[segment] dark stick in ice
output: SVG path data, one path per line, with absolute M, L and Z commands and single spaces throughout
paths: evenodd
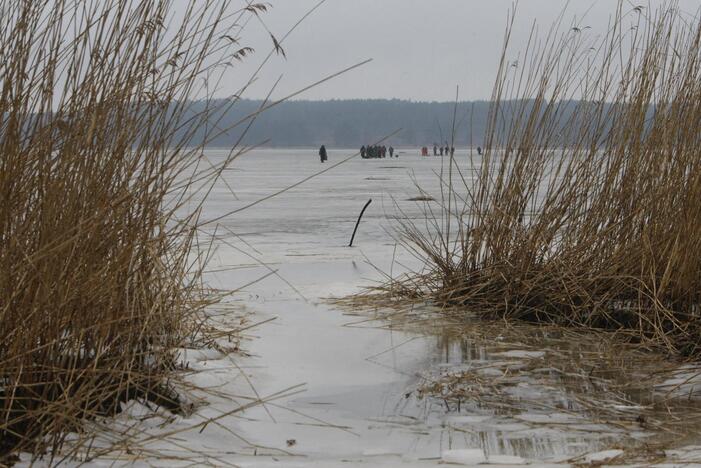
M 361 211 L 355 226 L 350 242 L 348 247 L 352 247 L 353 241 L 357 231 L 359 224 L 364 213 L 372 201 L 370 198 Z

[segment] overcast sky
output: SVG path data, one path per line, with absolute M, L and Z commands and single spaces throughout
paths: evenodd
M 302 88 L 326 76 L 366 59 L 374 59 L 371 63 L 306 92 L 296 99 L 395 98 L 419 101 L 449 101 L 454 99 L 456 86 L 460 86 L 460 100 L 489 99 L 500 54 L 508 12 L 514 3 L 510 0 L 328 0 L 296 29 L 283 44 L 288 58 L 276 57 L 264 68 L 257 82 L 247 93 L 247 97 L 259 98 L 265 95 L 279 76 L 284 75 L 274 95 L 279 97 Z M 558 0 L 520 0 L 513 37 L 514 53 L 526 42 L 534 20 L 545 31 L 561 12 L 566 2 Z M 235 92 L 252 72 L 271 47 L 271 40 L 260 23 L 252 20 L 243 35 L 243 43 L 256 49 L 256 55 L 227 72 L 221 94 Z M 570 0 L 565 23 L 591 27 L 585 34 L 603 34 L 616 10 L 618 0 Z M 281 37 L 307 12 L 317 4 L 319 0 L 270 0 L 274 8 L 262 17 L 273 35 Z M 679 0 L 681 13 L 689 19 L 699 12 L 701 0 Z M 624 11 L 631 12 L 636 4 L 646 5 L 644 12 L 663 4 L 663 0 L 624 0 Z M 635 21 L 631 13 L 629 21 Z

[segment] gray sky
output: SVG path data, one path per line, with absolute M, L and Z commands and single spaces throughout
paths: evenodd
M 259 78 L 245 95 L 250 98 L 262 98 L 279 76 L 284 75 L 273 96 L 279 97 L 300 89 L 328 75 L 371 57 L 373 62 L 304 93 L 296 99 L 395 98 L 419 101 L 449 101 L 454 99 L 456 86 L 460 85 L 460 99 L 489 99 L 501 50 L 508 13 L 513 4 L 512 0 L 328 0 L 300 25 L 284 43 L 288 58 L 276 57 L 264 68 Z M 521 0 L 518 6 L 512 43 L 515 55 L 526 42 L 532 25 L 535 20 L 541 30 L 547 30 L 567 3 L 560 0 Z M 242 43 L 256 49 L 256 54 L 227 72 L 221 94 L 234 92 L 243 84 L 270 49 L 271 41 L 261 24 L 251 21 L 244 34 Z M 585 34 L 604 34 L 617 6 L 617 0 L 570 0 L 564 23 L 590 27 Z M 282 37 L 319 0 L 270 0 L 274 8 L 262 18 L 276 37 Z M 688 19 L 699 12 L 701 0 L 679 0 L 679 8 Z M 624 0 L 624 11 L 631 11 L 636 4 L 646 5 L 646 11 L 663 4 L 663 0 Z M 631 13 L 628 21 L 636 21 Z

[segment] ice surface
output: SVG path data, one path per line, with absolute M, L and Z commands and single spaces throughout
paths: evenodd
M 610 460 L 623 454 L 625 451 L 618 449 L 609 450 L 601 451 L 589 454 L 584 457 L 585 463 L 605 462 Z
M 691 399 L 696 399 L 701 398 L 701 368 L 696 364 L 686 364 L 680 366 L 677 370 L 673 372 L 669 378 L 657 387 L 658 390 L 661 394 L 675 396 L 679 396 Z
M 166 466 L 233 465 L 245 467 L 409 467 L 440 466 L 441 462 L 469 464 L 488 461 L 512 465 L 535 459 L 539 465 L 607 447 L 611 433 L 591 434 L 569 426 L 571 416 L 558 414 L 512 416 L 482 413 L 455 415 L 439 405 L 405 396 L 422 380 L 421 373 L 432 366 L 449 369 L 487 360 L 485 353 L 460 343 L 442 344 L 439 338 L 376 328 L 377 323 L 362 323 L 367 317 L 350 315 L 327 303 L 324 298 L 347 295 L 382 278 L 378 269 L 395 275 L 420 263 L 399 248 L 394 256 L 393 222 L 387 216 L 397 215 L 396 201 L 404 219 L 423 225 L 422 202 L 405 201 L 420 194 L 414 184 L 415 180 L 428 195 L 440 200 L 440 188 L 436 175 L 448 159 L 422 158 L 407 151 L 399 161 L 355 159 L 284 194 L 222 219 L 215 230 L 227 242 L 218 246 L 206 279 L 211 286 L 231 290 L 247 285 L 234 296 L 234 302 L 253 313 L 256 321 L 274 320 L 246 332 L 251 337 L 242 344 L 251 357 L 227 356 L 212 350 L 183 350 L 182 357 L 195 372 L 188 377 L 192 383 L 208 387 L 192 414 L 161 425 L 145 423 L 145 437 L 152 437 L 145 452 L 167 454 L 163 460 L 97 459 L 92 465 Z M 203 220 L 216 218 L 293 184 L 323 168 L 314 149 L 304 150 L 255 150 L 238 159 L 234 170 L 223 172 L 226 183 L 217 183 L 204 207 Z M 302 384 L 301 391 L 239 413 L 227 414 L 257 396 L 269 396 Z M 541 351 L 519 350 L 505 351 L 497 358 L 510 366 L 542 357 Z M 360 210 L 370 197 L 373 201 L 360 224 L 353 248 L 346 247 Z M 473 177 L 465 152 L 457 151 L 456 160 L 466 178 Z M 229 149 L 207 151 L 208 158 L 216 164 Z M 356 151 L 330 151 L 330 164 Z M 557 428 L 535 426 L 524 431 L 527 423 L 558 423 Z M 144 408 L 132 406 L 128 416 L 140 416 Z M 542 392 L 544 388 L 531 385 L 532 392 Z M 526 387 L 518 387 L 519 395 L 526 395 Z M 174 436 L 161 440 L 159 436 L 168 432 Z M 199 202 L 195 194 L 191 207 Z
M 445 420 L 449 423 L 458 425 L 461 424 L 479 424 L 489 420 L 494 416 L 492 416 L 468 415 L 470 416 L 450 416 Z
M 542 423 L 569 424 L 580 422 L 582 422 L 582 418 L 572 414 L 564 413 L 548 413 L 544 414 L 538 413 L 523 413 L 515 417 L 518 419 L 529 422 Z
M 468 466 L 486 463 L 487 461 L 487 457 L 482 449 L 461 449 L 457 450 L 448 450 L 443 453 L 441 458 L 444 463 L 464 465 L 468 465 Z
M 488 458 L 488 463 L 496 465 L 524 465 L 528 463 L 527 460 L 517 456 L 499 455 L 490 455 Z
M 511 351 L 500 352 L 494 353 L 495 356 L 506 357 L 523 358 L 527 358 L 534 359 L 543 357 L 546 354 L 542 351 L 537 351 L 515 350 L 509 350 Z

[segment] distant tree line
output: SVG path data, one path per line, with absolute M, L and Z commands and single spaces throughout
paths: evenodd
M 237 144 L 282 147 L 313 147 L 324 144 L 328 147 L 341 147 L 354 148 L 373 143 L 399 129 L 398 133 L 386 142 L 387 145 L 416 147 L 450 143 L 455 128 L 455 146 L 482 146 L 493 106 L 489 101 L 460 102 L 456 104 L 448 102 L 416 102 L 400 100 L 360 100 L 292 101 L 283 102 L 258 114 L 254 120 L 246 117 L 256 114 L 262 105 L 262 101 L 241 99 L 236 101 L 217 100 L 207 103 L 200 101 L 191 103 L 190 111 L 194 115 L 211 109 L 208 119 L 211 123 L 208 146 L 229 147 Z M 514 130 L 510 128 L 510 115 L 513 110 L 524 107 L 513 100 L 500 103 L 499 112 L 491 117 L 497 138 L 503 139 Z M 557 112 L 552 113 L 553 125 L 562 126 L 568 119 L 581 114 L 573 112 L 577 106 L 597 104 L 569 101 L 559 105 Z M 573 144 L 576 135 L 563 135 L 561 141 L 552 141 L 553 145 Z M 200 143 L 204 135 L 202 131 L 193 135 L 193 143 Z M 586 122 L 582 122 L 582 128 L 586 128 Z M 547 112 L 541 108 L 538 112 Z
M 288 101 L 260 113 L 248 128 L 249 120 L 244 120 L 248 115 L 255 114 L 263 102 L 252 100 L 240 100 L 232 104 L 220 101 L 209 102 L 209 108 L 214 109 L 209 119 L 217 125 L 213 132 L 220 134 L 208 142 L 208 146 L 229 147 L 238 142 L 247 145 L 259 144 L 265 142 L 266 146 L 288 147 L 317 146 L 324 144 L 331 147 L 348 147 L 353 148 L 374 143 L 399 129 L 402 129 L 386 143 L 396 146 L 418 146 L 440 144 L 451 140 L 455 103 L 415 102 L 399 100 L 342 100 L 320 101 Z M 490 103 L 484 101 L 459 103 L 457 109 L 455 141 L 457 145 L 470 144 L 470 123 L 472 126 L 472 141 L 478 146 L 485 131 Z M 205 102 L 193 102 L 191 108 L 193 113 L 203 112 L 206 106 Z M 197 134 L 193 141 L 201 142 L 202 134 Z M 221 132 L 239 121 L 243 121 L 232 129 Z
M 498 108 L 490 101 L 458 102 L 416 102 L 400 100 L 341 100 L 319 101 L 286 101 L 259 112 L 264 103 L 256 100 L 232 100 L 192 101 L 180 117 L 181 121 L 174 141 L 185 141 L 190 145 L 199 145 L 207 138 L 206 145 L 212 147 L 232 147 L 236 145 L 279 147 L 317 147 L 323 144 L 328 147 L 359 148 L 364 145 L 371 145 L 399 130 L 395 135 L 383 142 L 386 146 L 403 147 L 416 147 L 451 144 L 454 129 L 454 147 L 486 146 L 487 130 L 491 127 L 490 135 L 493 143 L 502 143 L 508 139 L 517 141 L 528 132 L 528 128 L 512 128 L 512 121 L 527 122 L 528 118 L 512 119 L 514 112 L 539 112 L 538 118 L 548 117 L 552 125 L 564 131 L 553 133 L 558 136 L 547 143 L 552 147 L 578 145 L 595 125 L 587 119 L 588 115 L 617 115 L 615 106 L 622 106 L 627 104 L 597 103 L 572 100 L 548 106 L 541 102 L 537 109 L 534 101 L 502 101 Z M 50 114 L 31 114 L 22 124 L 22 131 L 29 133 L 36 123 L 51 118 Z M 650 105 L 642 125 L 647 126 L 653 119 L 655 108 Z M 597 128 L 604 131 L 598 138 L 605 139 L 610 122 Z M 135 108 L 136 112 L 152 112 L 149 106 Z M 593 109 L 603 105 L 604 111 L 598 114 Z M 4 116 L 0 116 L 0 126 L 4 125 Z M 203 118 L 208 122 L 204 125 L 198 125 Z M 658 111 L 668 112 L 663 105 Z M 575 118 L 575 125 L 566 124 Z

